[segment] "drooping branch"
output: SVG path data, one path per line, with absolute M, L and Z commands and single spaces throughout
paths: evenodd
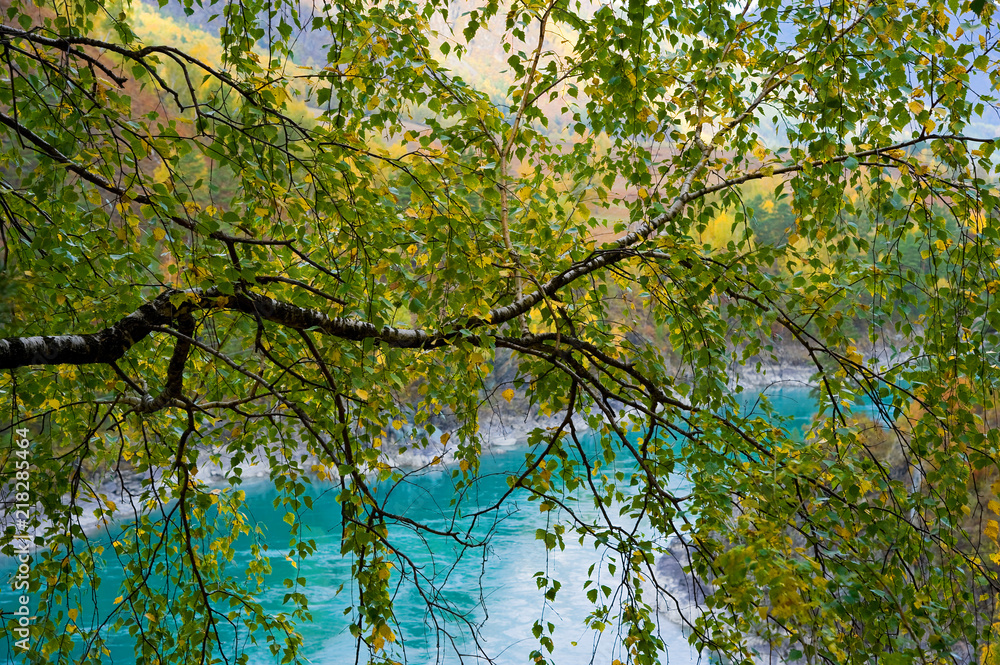
M 446 346 L 460 337 L 475 345 L 476 340 L 464 336 L 463 331 L 488 325 L 484 319 L 471 319 L 452 328 L 436 331 L 385 326 L 380 328 L 368 322 L 346 317 L 331 317 L 318 310 L 305 308 L 240 288 L 229 296 L 217 288 L 186 290 L 167 290 L 116 323 L 96 333 L 0 338 L 0 370 L 36 365 L 78 365 L 112 363 L 125 355 L 130 348 L 150 334 L 173 324 L 182 334 L 179 338 L 190 336 L 194 326 L 192 314 L 199 311 L 233 311 L 247 314 L 292 330 L 314 330 L 322 334 L 350 341 L 373 340 L 389 347 L 431 349 Z M 170 363 L 165 399 L 177 397 L 189 347 L 179 342 Z M 571 336 L 561 335 L 560 340 L 576 349 L 599 354 L 595 347 Z M 527 345 L 539 344 L 551 340 L 549 335 L 530 335 L 520 340 Z M 633 253 L 622 250 L 606 257 L 604 265 L 622 260 Z M 622 369 L 627 369 L 601 354 L 600 359 Z M 501 346 L 513 340 L 493 335 Z M 658 392 L 658 399 L 666 403 L 671 398 Z M 507 321 L 494 315 L 493 325 Z M 553 280 L 544 286 L 569 284 Z M 593 268 L 593 264 L 585 262 L 584 267 Z
M 127 191 L 104 177 L 76 163 L 38 135 L 12 117 L 0 112 L 0 124 L 5 125 L 31 144 L 36 151 L 50 158 L 84 180 L 120 198 L 142 204 L 155 205 L 155 201 L 147 195 Z M 242 236 L 234 236 L 221 231 L 212 231 L 205 234 L 209 237 L 227 243 L 235 243 L 257 245 L 290 245 L 288 240 L 259 239 Z M 178 215 L 170 215 L 169 219 L 180 226 L 191 231 L 197 231 L 198 227 L 195 223 Z
M 816 168 L 836 163 L 842 163 L 852 157 L 859 159 L 920 145 L 935 140 L 982 143 L 994 143 L 995 139 L 953 135 L 927 134 L 914 139 L 834 157 L 829 159 L 795 164 L 772 170 L 761 170 L 694 190 L 693 185 L 703 170 L 711 153 L 709 146 L 702 146 L 703 154 L 697 165 L 688 172 L 671 204 L 667 209 L 605 248 L 596 250 L 589 257 L 574 263 L 562 272 L 541 284 L 539 289 L 519 298 L 512 303 L 492 310 L 486 321 L 495 324 L 503 323 L 523 314 L 545 299 L 552 296 L 562 288 L 600 269 L 612 266 L 636 254 L 632 249 L 647 240 L 678 217 L 689 203 L 728 188 L 759 179 L 802 172 L 809 167 Z M 466 327 L 470 328 L 476 327 L 471 323 Z
M 147 336 L 154 328 L 168 325 L 185 312 L 216 309 L 243 312 L 294 330 L 316 329 L 328 335 L 351 341 L 373 339 L 395 348 L 435 348 L 447 345 L 467 331 L 488 326 L 497 327 L 516 318 L 565 287 L 597 271 L 636 256 L 635 246 L 646 240 L 678 216 L 688 203 L 720 189 L 726 185 L 756 179 L 758 173 L 692 191 L 692 186 L 705 165 L 711 150 L 702 145 L 702 158 L 690 169 L 670 207 L 640 227 L 614 242 L 610 247 L 598 250 L 539 285 L 538 289 L 492 311 L 484 317 L 472 317 L 445 329 L 433 331 L 386 326 L 381 328 L 365 321 L 342 317 L 331 317 L 320 311 L 300 307 L 245 290 L 228 295 L 216 288 L 166 291 L 117 323 L 96 333 L 6 338 L 0 340 L 0 369 L 39 365 L 110 363 L 120 358 L 135 344 Z M 963 141 L 982 141 L 971 137 L 928 135 L 910 141 L 856 153 L 856 157 L 868 156 L 937 139 Z M 802 170 L 801 164 L 776 170 L 771 174 L 784 174 Z M 0 113 L 0 121 L 9 124 L 12 120 Z M 273 241 L 251 241 L 262 244 L 287 244 Z M 223 240 L 240 242 L 244 239 L 226 236 Z M 824 163 L 843 161 L 847 157 L 839 156 Z
M 367 322 L 341 317 L 330 317 L 320 311 L 303 308 L 255 293 L 243 291 L 228 296 L 215 287 L 210 289 L 168 290 L 113 325 L 95 333 L 51 336 L 16 337 L 0 339 L 0 370 L 35 365 L 77 365 L 109 363 L 119 359 L 133 346 L 155 329 L 169 325 L 180 317 L 198 311 L 220 310 L 236 311 L 257 316 L 264 320 L 296 330 L 315 328 L 329 335 L 352 341 L 374 338 L 392 346 L 403 348 L 428 348 L 445 344 L 449 336 L 391 327 L 379 328 Z
M 23 40 L 38 46 L 62 51 L 66 56 L 80 59 L 104 71 L 118 86 L 123 86 L 126 81 L 125 77 L 117 75 L 97 57 L 87 53 L 87 47 L 116 55 L 136 63 L 148 71 L 153 72 L 153 65 L 147 60 L 152 56 L 163 56 L 172 60 L 182 67 L 191 66 L 199 69 L 214 79 L 221 82 L 251 103 L 260 107 L 257 91 L 251 86 L 242 84 L 227 73 L 218 69 L 182 50 L 171 46 L 161 45 L 150 45 L 136 49 L 120 44 L 90 37 L 76 36 L 47 36 L 36 30 L 24 30 L 8 25 L 0 25 L 0 35 L 4 40 L 16 39 Z M 295 121 L 277 109 L 269 108 L 267 111 L 290 126 L 300 126 Z

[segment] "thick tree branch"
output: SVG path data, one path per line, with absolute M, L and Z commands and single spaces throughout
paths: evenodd
M 161 393 L 155 398 L 143 405 L 143 410 L 150 412 L 157 411 L 180 397 L 182 392 L 184 371 L 190 351 L 191 345 L 190 337 L 194 334 L 195 326 L 195 319 L 188 310 L 178 314 L 178 331 L 185 336 L 178 338 L 168 368 L 165 386 Z
M 457 334 L 429 334 L 423 331 L 389 327 L 379 328 L 367 322 L 339 317 L 330 317 L 317 310 L 306 309 L 252 292 L 238 291 L 233 295 L 227 295 L 215 288 L 210 289 L 168 290 L 112 326 L 92 334 L 0 338 L 0 369 L 37 365 L 84 364 L 110 363 L 120 358 L 133 346 L 153 331 L 196 311 L 223 310 L 236 311 L 257 316 L 264 320 L 297 330 L 314 328 L 326 334 L 348 340 L 377 339 L 386 344 L 401 348 L 427 348 L 444 345 Z

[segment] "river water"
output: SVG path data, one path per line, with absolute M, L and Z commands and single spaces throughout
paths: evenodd
M 426 540 L 409 530 L 395 529 L 389 534 L 395 548 L 415 554 L 413 562 L 442 588 L 441 600 L 462 611 L 481 627 L 478 646 L 499 665 L 527 663 L 529 653 L 539 646 L 530 629 L 539 617 L 555 625 L 553 662 L 560 663 L 608 663 L 623 655 L 613 626 L 598 637 L 583 622 L 593 608 L 583 589 L 590 565 L 609 555 L 589 543 L 582 545 L 569 534 L 565 550 L 548 552 L 534 533 L 559 518 L 554 512 L 540 512 L 537 503 L 515 495 L 508 508 L 490 523 L 494 530 L 488 547 L 457 557 L 460 548 L 444 539 Z M 267 481 L 244 485 L 247 515 L 264 529 L 273 568 L 263 602 L 268 610 L 281 611 L 286 590 L 281 580 L 302 575 L 314 622 L 297 624 L 304 637 L 304 656 L 317 665 L 335 665 L 354 661 L 355 645 L 344 610 L 352 604 L 351 563 L 341 556 L 340 509 L 335 499 L 338 489 L 318 482 L 313 487 L 314 507 L 300 516 L 319 549 L 295 568 L 285 557 L 288 552 L 288 528 L 283 519 L 285 512 L 272 507 L 278 492 Z M 449 627 L 456 641 L 443 641 L 428 613 L 426 603 L 410 584 L 401 584 L 395 598 L 398 626 L 406 651 L 396 657 L 409 663 L 455 663 L 460 662 L 483 663 L 469 634 L 453 622 Z M 386 508 L 429 525 L 443 527 L 453 509 L 449 504 L 455 486 L 449 469 L 439 467 L 393 489 Z M 525 449 L 517 448 L 484 454 L 475 495 L 465 496 L 464 511 L 494 503 L 508 488 L 506 476 L 523 467 Z M 688 665 L 699 660 L 679 626 L 660 618 L 660 635 L 666 645 L 665 664 Z M 815 411 L 807 390 L 787 390 L 769 395 L 781 414 L 794 418 L 792 424 L 802 426 Z M 89 603 L 109 608 L 120 593 L 121 571 L 108 564 L 101 587 L 89 597 Z M 105 663 L 134 663 L 128 635 L 110 635 L 111 654 Z M 546 604 L 533 575 L 539 571 L 563 583 L 555 601 Z M 248 646 L 250 665 L 278 662 L 265 648 Z M 0 605 L 5 613 L 15 607 L 16 599 L 8 583 L 0 593 Z M 593 505 L 580 501 L 580 516 L 593 517 Z M 7 662 L 14 662 L 9 636 L 0 649 L 7 651 Z M 671 478 L 672 487 L 683 491 L 684 477 Z M 9 562 L 0 564 L 5 580 L 11 572 Z M 605 570 L 600 583 L 615 586 Z M 245 563 L 249 553 L 245 553 L 233 565 Z M 111 534 L 93 537 L 109 541 Z

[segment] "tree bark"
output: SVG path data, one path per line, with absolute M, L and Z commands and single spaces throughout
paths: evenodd
M 15 337 L 0 339 L 0 370 L 35 365 L 78 365 L 108 363 L 118 360 L 133 346 L 144 338 L 155 328 L 170 325 L 181 317 L 200 311 L 221 310 L 237 311 L 290 328 L 300 330 L 315 328 L 326 334 L 353 341 L 372 338 L 398 348 L 429 348 L 444 345 L 452 335 L 430 334 L 423 331 L 390 327 L 379 328 L 367 322 L 339 317 L 331 317 L 320 311 L 303 308 L 252 292 L 238 291 L 233 295 L 226 295 L 216 288 L 210 289 L 168 290 L 113 325 L 95 333 L 49 336 Z

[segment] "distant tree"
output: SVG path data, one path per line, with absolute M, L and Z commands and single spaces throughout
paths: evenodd
M 209 458 L 266 462 L 293 530 L 292 558 L 315 549 L 295 518 L 309 476 L 338 482 L 344 554 L 353 561 L 353 628 L 363 660 L 400 660 L 391 584 L 433 585 L 396 545 L 400 530 L 472 548 L 460 492 L 450 527 L 389 511 L 373 484 L 404 481 L 393 455 L 400 447 L 453 450 L 456 482 L 473 494 L 484 444 L 478 421 L 485 404 L 513 401 L 554 419 L 529 437 L 528 462 L 509 477 L 510 493 L 486 518 L 520 496 L 558 517 L 538 537 L 550 550 L 573 538 L 606 547 L 593 576 L 614 567 L 619 603 L 594 590 L 590 627 L 616 631 L 627 661 L 651 664 L 663 656 L 649 583 L 666 535 L 683 537 L 696 575 L 713 587 L 698 616 L 687 616 L 695 645 L 730 662 L 750 661 L 760 640 L 808 662 L 996 661 L 998 530 L 995 497 L 1000 434 L 995 418 L 1000 243 L 993 128 L 983 136 L 967 133 L 996 119 L 1000 44 L 993 0 L 868 3 L 857 0 L 597 4 L 416 1 L 319 3 L 307 12 L 290 0 L 218 1 L 220 60 L 212 63 L 132 29 L 135 6 L 98 0 L 27 3 L 13 1 L 0 28 L 0 234 L 4 294 L 0 391 L 7 407 L 0 477 L 8 506 L 3 552 L 19 547 L 16 505 L 28 501 L 38 530 L 29 591 L 38 609 L 24 653 L 29 662 L 98 662 L 111 627 L 133 636 L 140 662 L 202 663 L 234 658 L 233 630 L 271 644 L 283 660 L 303 659 L 296 624 L 309 620 L 308 591 L 290 579 L 286 614 L 269 614 L 258 600 L 269 559 L 258 547 L 247 564 L 233 563 L 235 539 L 251 530 L 238 490 L 212 490 L 196 474 Z M 765 415 L 745 412 L 734 367 L 780 359 L 775 329 L 813 363 L 820 415 L 802 440 Z M 696 240 L 721 213 L 746 226 L 742 184 L 765 180 L 788 191 L 794 229 L 736 234 L 723 247 Z M 101 576 L 79 518 L 96 510 L 101 519 L 136 519 L 105 556 L 121 564 L 126 580 L 114 607 L 88 607 L 86 589 Z M 452 73 L 457 59 L 491 29 L 514 82 L 500 101 Z M 297 39 L 331 43 L 324 66 L 306 70 L 289 61 Z M 541 105 L 556 101 L 574 139 L 553 142 Z M 877 408 L 881 439 L 859 425 L 849 410 L 866 399 Z M 588 492 L 600 518 L 579 518 L 564 495 Z M 467 608 L 428 604 L 441 629 L 467 616 Z M 638 466 L 632 479 L 596 471 L 625 456 Z M 134 505 L 115 505 L 101 478 L 126 486 Z M 553 642 L 540 617 L 535 661 L 545 662 Z M 904 266 L 898 249 L 918 246 L 924 267 Z M 667 475 L 684 474 L 692 487 L 683 497 L 669 489 Z M 476 642 L 458 646 L 492 658 L 503 648 Z M 507 379 L 488 376 L 498 358 L 510 358 Z M 666 335 L 661 349 L 640 332 L 651 324 Z M 9 641 L 17 640 L 18 618 L 3 608 Z M 541 577 L 539 594 L 555 599 L 559 582 Z M 621 527 L 640 519 L 657 539 Z M 589 424 L 597 443 L 584 445 L 579 424 Z M 316 119 L 288 111 L 306 103 Z M 760 137 L 785 136 L 780 150 Z

